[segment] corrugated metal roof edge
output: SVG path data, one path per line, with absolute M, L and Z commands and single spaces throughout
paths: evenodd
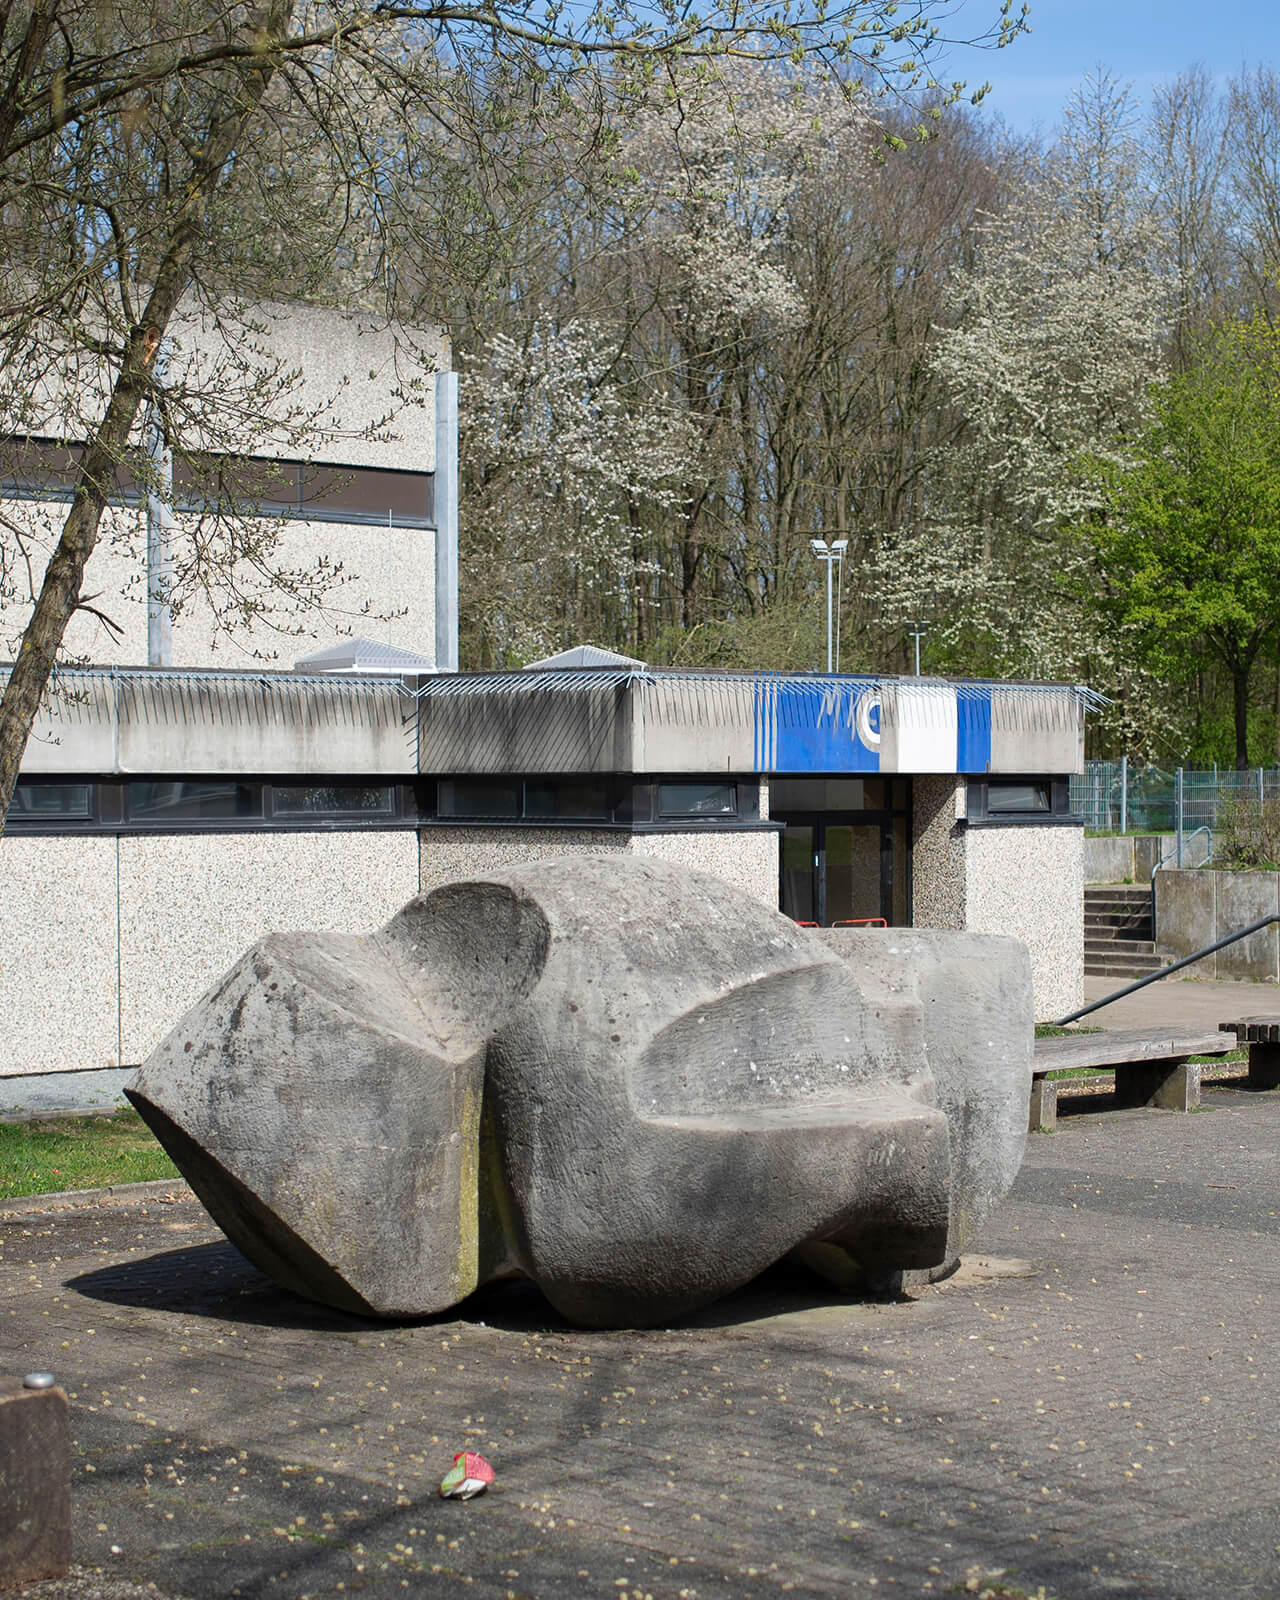
M 1066 682 L 1043 682 L 978 679 L 925 678 L 872 674 L 832 674 L 734 670 L 701 671 L 661 668 L 638 670 L 599 668 L 533 670 L 440 676 L 419 689 L 418 694 L 446 697 L 487 693 L 528 693 L 565 688 L 611 688 L 633 684 L 688 683 L 700 685 L 767 685 L 776 693 L 821 691 L 840 686 L 893 687 L 900 693 L 926 695 L 938 688 L 953 689 L 960 699 L 977 700 L 994 693 L 1044 697 L 1069 693 L 1091 710 L 1100 709 L 1111 701 L 1088 686 Z
M 733 670 L 701 671 L 667 668 L 628 669 L 610 668 L 527 670 L 466 674 L 440 674 L 412 689 L 395 677 L 344 672 L 340 674 L 304 674 L 291 671 L 196 668 L 127 667 L 92 665 L 56 667 L 53 679 L 98 679 L 127 683 L 246 684 L 295 690 L 313 688 L 380 695 L 409 695 L 416 698 L 491 693 L 526 694 L 566 688 L 615 688 L 637 683 L 687 683 L 703 685 L 767 685 L 776 693 L 820 691 L 842 686 L 893 687 L 901 693 L 926 695 L 937 688 L 953 689 L 961 700 L 978 700 L 995 693 L 1040 698 L 1068 693 L 1093 712 L 1112 702 L 1088 686 L 1066 682 L 981 679 L 920 678 L 871 674 L 834 674 Z
M 399 678 L 382 673 L 366 675 L 350 672 L 303 674 L 286 669 L 276 672 L 210 668 L 175 669 L 86 665 L 56 667 L 51 680 L 55 688 L 59 679 L 73 681 L 85 679 L 132 684 L 238 686 L 248 685 L 295 690 L 322 688 L 343 692 L 412 695 Z M 0 680 L 7 669 L 0 667 Z M 412 677 L 417 675 L 406 671 L 405 676 Z

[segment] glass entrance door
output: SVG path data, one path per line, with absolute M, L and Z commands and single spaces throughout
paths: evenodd
M 776 818 L 785 825 L 780 841 L 779 909 L 798 922 L 827 926 L 882 917 L 889 925 L 905 925 L 909 919 L 909 853 L 906 820 L 889 816 L 856 819 L 789 815 Z
M 797 922 L 815 924 L 819 921 L 817 910 L 817 883 L 815 845 L 816 825 L 811 822 L 788 822 L 780 839 L 780 910 Z
M 816 920 L 824 927 L 860 919 L 888 918 L 883 890 L 884 854 L 888 830 L 883 823 L 828 823 L 821 826 L 822 841 L 819 866 L 820 914 Z

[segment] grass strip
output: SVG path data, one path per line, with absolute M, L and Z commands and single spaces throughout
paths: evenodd
M 177 1170 L 135 1110 L 124 1110 L 113 1114 L 0 1124 L 0 1199 L 177 1177 Z

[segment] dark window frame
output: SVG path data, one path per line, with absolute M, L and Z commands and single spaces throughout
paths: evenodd
M 275 774 L 265 777 L 236 774 L 183 773 L 179 774 L 134 774 L 106 777 L 90 774 L 30 774 L 19 778 L 19 787 L 63 784 L 89 787 L 88 816 L 26 815 L 11 811 L 5 832 L 16 837 L 98 834 L 148 836 L 259 832 L 292 832 L 402 831 L 416 829 L 422 821 L 421 786 L 411 780 L 379 774 Z M 131 809 L 131 785 L 172 783 L 234 785 L 250 792 L 252 809 L 246 814 L 201 817 L 139 816 Z M 380 812 L 335 810 L 279 813 L 274 810 L 273 792 L 277 787 L 328 790 L 339 788 L 391 789 L 392 810 Z
M 104 833 L 133 836 L 241 832 L 391 831 L 423 828 L 584 830 L 641 833 L 781 831 L 781 822 L 760 818 L 759 779 L 749 775 L 699 777 L 686 774 L 636 777 L 624 774 L 461 775 L 455 778 L 403 777 L 378 774 L 187 773 L 75 774 L 27 774 L 18 784 L 88 786 L 88 815 L 11 813 L 7 831 L 24 836 Z M 219 816 L 139 815 L 134 809 L 132 785 L 167 783 L 235 786 L 250 792 L 249 811 Z M 392 811 L 278 811 L 273 796 L 277 788 L 325 790 L 348 788 L 390 788 L 393 800 Z M 449 782 L 516 789 L 519 798 L 517 815 L 441 814 L 438 785 Z M 736 812 L 659 814 L 659 794 L 663 783 L 734 784 Z M 579 792 L 597 787 L 607 799 L 607 814 L 548 814 L 528 810 L 531 789 L 543 796 L 559 787 Z
M 721 821 L 739 816 L 741 811 L 740 787 L 736 780 L 715 778 L 710 780 L 688 779 L 661 781 L 656 786 L 657 819 L 665 822 L 680 821 Z M 677 805 L 667 805 L 668 795 L 674 798 L 674 791 L 683 790 L 694 791 L 698 790 L 713 791 L 726 790 L 732 802 L 728 807 L 711 810 L 702 810 L 695 807 L 682 808 Z
M 1011 775 L 971 777 L 966 780 L 966 822 L 969 827 L 1032 826 L 1083 826 L 1084 818 L 1070 809 L 1070 777 L 1054 774 Z M 1048 809 L 1013 810 L 990 806 L 991 789 L 1044 785 L 1048 791 L 1050 803 Z
M 482 774 L 439 776 L 432 789 L 446 783 L 487 784 L 518 793 L 515 815 L 472 815 L 442 811 L 437 791 L 423 822 L 426 827 L 590 830 L 636 833 L 766 830 L 777 832 L 778 826 L 760 817 L 758 777 L 740 774 L 675 774 L 645 775 L 580 773 L 576 774 Z M 735 784 L 736 812 L 662 814 L 659 810 L 659 793 L 664 784 Z M 608 797 L 607 814 L 536 814 L 529 809 L 529 789 L 580 788 L 598 783 Z
M 635 781 L 632 790 L 633 810 L 632 831 L 646 833 L 680 833 L 692 831 L 780 831 L 780 826 L 760 815 L 760 776 L 756 774 L 719 772 L 710 774 L 686 773 L 665 773 L 652 775 Z M 668 813 L 661 810 L 661 793 L 664 787 L 690 785 L 730 785 L 735 785 L 736 810 L 732 813 Z
M 174 509 L 184 514 L 255 516 L 388 527 L 389 499 L 392 530 L 424 531 L 436 529 L 434 472 L 252 456 L 239 457 L 195 453 L 175 456 Z M 31 435 L 0 448 L 0 495 L 10 499 L 63 502 L 70 500 L 84 445 Z M 137 506 L 145 502 L 145 490 L 123 460 L 117 467 L 107 503 Z M 258 496 L 235 494 L 235 479 L 250 482 L 257 475 L 265 492 Z M 327 485 L 332 503 L 327 504 L 325 491 L 312 498 L 315 484 Z M 405 500 L 421 500 L 421 510 L 403 510 Z M 224 490 L 217 487 L 224 471 L 232 485 Z M 354 493 L 355 506 L 343 503 Z M 191 471 L 192 462 L 202 471 Z
M 16 785 L 8 816 L 8 822 L 24 827 L 53 824 L 63 827 L 70 825 L 88 825 L 95 821 L 95 785 L 87 780 L 65 781 L 59 774 L 29 779 Z M 23 796 L 38 789 L 61 790 L 68 794 L 76 790 L 84 791 L 84 805 L 75 809 L 55 810 L 24 810 L 22 803 Z

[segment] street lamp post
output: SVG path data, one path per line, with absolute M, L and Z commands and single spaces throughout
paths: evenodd
M 914 673 L 915 677 L 920 677 L 920 640 L 929 631 L 928 624 L 920 621 L 914 621 L 908 624 L 907 630 L 908 636 L 913 637 L 915 649 L 915 669 Z
M 833 611 L 832 596 L 832 570 L 835 563 L 842 561 L 848 543 L 848 539 L 838 539 L 831 542 L 818 538 L 811 538 L 811 546 L 818 559 L 826 563 L 826 626 L 827 648 L 827 673 L 833 672 L 832 631 Z

